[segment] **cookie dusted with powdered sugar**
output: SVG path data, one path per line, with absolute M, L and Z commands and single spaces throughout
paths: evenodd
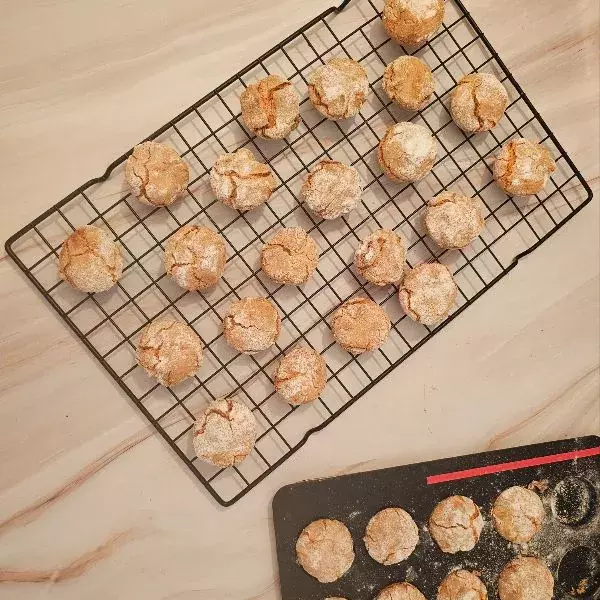
M 109 234 L 96 226 L 88 225 L 76 230 L 66 239 L 61 248 L 59 255 L 59 277 L 75 288 L 84 292 L 93 293 L 105 291 L 113 287 L 121 276 L 123 271 L 123 258 L 119 247 Z
M 187 164 L 174 149 L 159 142 L 148 141 L 135 146 L 125 165 L 125 177 L 133 193 L 141 202 L 154 206 L 169 206 L 179 197 L 183 195 L 189 182 L 189 169 Z
M 300 534 L 296 543 L 297 561 L 307 573 L 322 583 L 330 583 L 339 579 L 350 569 L 355 557 L 352 537 L 347 527 L 339 521 L 330 519 L 320 519 L 309 524 Z
M 309 77 L 308 82 L 309 96 L 314 107 L 324 116 L 329 119 L 336 120 L 347 119 L 358 114 L 366 99 L 369 87 L 367 73 L 364 67 L 358 62 L 348 58 L 333 58 L 323 65 L 314 70 Z
M 247 128 L 260 137 L 266 139 L 283 139 L 293 131 L 300 124 L 299 105 L 300 98 L 291 82 L 274 73 L 245 88 L 240 98 L 242 118 Z
M 193 430 L 193 446 L 198 457 L 202 460 L 218 467 L 228 467 L 242 462 L 253 450 L 257 434 L 257 425 L 255 417 L 245 404 L 233 398 L 222 398 L 210 402 L 209 405 L 196 421 Z
M 166 272 L 181 287 L 190 290 L 205 290 L 215 285 L 222 276 L 226 261 L 226 246 L 222 237 L 208 227 L 191 225 L 186 225 L 179 229 L 168 241 L 165 247 L 165 255 L 164 259 Z
M 226 205 L 241 212 L 245 212 L 256 208 L 265 203 L 271 196 L 276 187 L 276 181 L 269 166 L 256 160 L 250 149 L 242 148 L 234 152 L 221 155 L 214 164 L 210 172 L 210 185 L 217 198 Z

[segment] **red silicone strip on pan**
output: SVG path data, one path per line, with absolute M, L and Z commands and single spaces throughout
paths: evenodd
M 600 447 L 590 448 L 563 453 L 510 462 L 503 463 L 459 471 L 429 476 L 427 478 L 427 484 L 433 484 L 474 477 L 512 470 L 520 469 L 559 462 L 600 455 Z

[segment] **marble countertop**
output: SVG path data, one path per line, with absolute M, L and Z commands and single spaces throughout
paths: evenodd
M 233 507 L 221 509 L 185 469 L 89 353 L 32 288 L 3 251 L 0 266 L 0 599 L 111 600 L 265 600 L 279 597 L 270 510 L 271 497 L 281 485 L 303 479 L 600 432 L 599 315 L 599 202 L 595 201 L 438 335 Z M 65 0 L 4 0 L 0 22 L 0 199 L 4 210 L 0 225 L 2 241 L 81 183 L 99 174 L 112 159 L 326 7 L 321 0 L 221 0 L 173 0 L 168 3 L 115 0 L 94 3 Z M 467 0 L 468 7 L 597 194 L 599 189 L 599 13 L 594 0 Z

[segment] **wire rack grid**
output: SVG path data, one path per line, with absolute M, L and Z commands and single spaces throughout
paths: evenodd
M 386 64 L 407 51 L 389 40 L 381 26 L 380 9 L 375 0 L 358 0 L 328 9 L 147 138 L 173 145 L 187 161 L 192 175 L 186 198 L 168 208 L 143 207 L 123 185 L 124 162 L 130 151 L 111 164 L 104 175 L 85 184 L 26 226 L 7 242 L 7 252 L 220 505 L 230 506 L 301 447 L 311 434 L 328 424 L 514 267 L 520 257 L 533 250 L 592 199 L 586 182 L 459 0 L 448 0 L 444 25 L 432 39 L 414 53 L 430 65 L 437 83 L 433 101 L 418 114 L 403 112 L 387 100 L 380 83 Z M 445 322 L 433 329 L 413 322 L 403 314 L 394 289 L 367 285 L 353 270 L 353 254 L 359 240 L 378 227 L 398 231 L 408 244 L 407 264 L 436 260 L 448 264 L 460 289 L 456 309 Z M 249 405 L 256 417 L 260 432 L 253 452 L 240 466 L 216 469 L 196 459 L 191 442 L 193 422 L 208 400 L 234 393 Z M 141 330 L 149 321 L 166 314 L 190 323 L 205 344 L 205 361 L 197 376 L 171 389 L 155 384 L 135 362 L 135 347 Z M 63 240 L 78 227 L 91 222 L 110 231 L 123 248 L 126 265 L 118 286 L 101 294 L 83 295 L 57 278 L 57 257 Z M 223 235 L 229 248 L 225 275 L 215 289 L 201 295 L 184 291 L 164 274 L 163 247 L 171 233 L 192 220 L 209 225 Z M 247 133 L 239 117 L 239 94 L 248 84 L 269 73 L 281 73 L 304 95 L 301 104 L 302 124 L 285 141 L 265 141 Z M 245 214 L 233 211 L 214 199 L 207 174 L 218 155 L 245 146 L 270 165 L 279 183 L 273 198 L 263 207 Z M 372 90 L 359 116 L 341 123 L 326 120 L 310 106 L 306 92 L 307 77 L 315 67 L 336 55 L 356 59 L 367 69 Z M 491 180 L 493 153 L 506 141 L 517 135 L 541 140 L 553 153 L 558 167 L 542 194 L 524 199 L 508 198 Z M 467 250 L 442 251 L 426 238 L 420 221 L 426 200 L 448 188 L 479 197 L 486 209 L 486 230 Z M 417 184 L 399 185 L 388 180 L 377 165 L 376 146 L 390 124 L 407 119 L 426 126 L 437 138 L 438 156 L 431 174 Z M 332 223 L 315 218 L 296 198 L 309 169 L 325 157 L 354 165 L 360 172 L 365 190 L 360 208 Z M 490 133 L 468 136 L 453 124 L 447 107 L 448 95 L 463 74 L 483 70 L 495 73 L 506 87 L 511 101 L 500 124 Z M 282 315 L 282 333 L 275 347 L 254 356 L 237 355 L 224 341 L 220 324 L 231 300 L 250 295 L 270 297 Z M 355 357 L 334 345 L 327 318 L 338 305 L 356 293 L 367 295 L 385 308 L 393 323 L 390 339 L 379 351 Z M 305 227 L 321 248 L 316 276 L 299 288 L 273 284 L 259 269 L 260 248 L 279 226 Z M 328 385 L 318 402 L 294 410 L 275 395 L 271 379 L 280 355 L 300 340 L 324 354 L 328 368 Z

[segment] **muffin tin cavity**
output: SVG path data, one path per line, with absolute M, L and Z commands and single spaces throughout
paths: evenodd
M 563 592 L 573 598 L 592 599 L 600 596 L 600 553 L 596 550 L 587 546 L 579 546 L 570 550 L 565 554 L 560 562 L 558 569 L 558 583 Z
M 552 511 L 556 519 L 565 524 L 571 526 L 577 526 L 582 525 L 588 522 L 595 516 L 597 509 L 597 494 L 592 484 L 586 479 L 579 477 L 567 477 L 559 482 L 554 489 L 551 500 Z

